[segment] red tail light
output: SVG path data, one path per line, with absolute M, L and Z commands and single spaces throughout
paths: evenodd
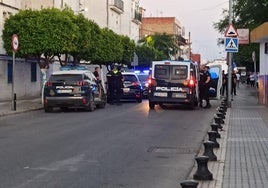
M 85 98 L 83 98 L 82 101 L 83 104 L 87 104 L 87 99 Z
M 153 79 L 150 77 L 149 77 L 147 82 L 149 86 L 156 86 L 157 84 L 157 82 Z
M 86 82 L 82 81 L 78 81 L 77 84 L 79 86 L 87 85 L 86 84 Z
M 46 81 L 45 86 L 52 86 L 52 82 L 47 82 Z
M 195 84 L 195 81 L 192 79 L 189 80 L 189 85 L 192 86 L 196 85 Z
M 132 82 L 132 84 L 130 85 L 134 86 L 138 86 L 139 84 L 139 82 Z
M 195 86 L 195 81 L 192 76 L 191 76 L 190 80 L 185 81 L 184 84 L 186 86 L 191 86 L 191 87 Z

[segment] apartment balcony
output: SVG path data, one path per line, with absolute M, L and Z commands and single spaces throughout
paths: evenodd
M 141 24 L 142 18 L 142 14 L 138 12 L 135 12 L 134 17 L 132 20 L 133 22 L 137 24 Z
M 121 0 L 113 0 L 110 6 L 110 10 L 111 9 L 116 12 L 120 14 L 122 14 L 124 11 L 124 2 Z

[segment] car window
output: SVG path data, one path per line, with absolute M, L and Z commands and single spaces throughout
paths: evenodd
M 127 82 L 137 82 L 138 81 L 135 75 L 123 75 L 124 77 L 124 81 Z
M 138 75 L 139 80 L 142 82 L 146 82 L 149 76 L 150 75 Z
M 68 82 L 77 81 L 81 81 L 82 79 L 82 74 L 66 74 L 62 75 L 51 75 L 50 80 L 51 81 L 62 81 L 66 82 L 70 81 Z

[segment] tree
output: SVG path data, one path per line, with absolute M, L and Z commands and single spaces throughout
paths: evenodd
M 3 35 L 4 47 L 7 52 L 7 54 L 12 55 L 11 42 L 11 37 L 13 34 L 17 34 L 19 38 L 19 49 L 16 55 L 22 58 L 35 57 L 41 69 L 42 68 L 48 67 L 56 55 L 57 56 L 60 54 L 65 54 L 76 49 L 75 42 L 73 42 L 77 40 L 78 30 L 77 26 L 73 23 L 69 15 L 64 12 L 54 8 L 49 9 L 43 9 L 39 11 L 33 10 L 21 10 L 16 14 L 8 18 L 4 24 Z
M 232 20 L 236 28 L 248 28 L 251 30 L 264 22 L 268 20 L 268 1 L 266 0 L 260 0 L 256 1 L 252 0 L 236 0 L 238 1 L 234 1 L 233 8 L 233 14 L 234 16 Z M 239 48 L 239 53 L 235 53 L 234 56 L 234 61 L 238 63 L 239 65 L 243 66 L 247 66 L 247 62 L 252 62 L 251 57 L 252 52 L 256 50 L 256 54 L 259 54 L 259 49 L 258 44 L 251 44 L 247 45 L 240 45 Z M 229 18 L 228 11 L 224 9 L 223 14 L 223 18 L 218 22 L 213 24 L 215 29 L 219 31 L 219 32 L 223 34 L 229 22 Z
M 96 50 L 96 52 L 94 56 L 94 59 L 92 59 L 92 63 L 101 65 L 103 63 L 107 65 L 114 63 L 119 62 L 123 59 L 123 54 L 124 50 L 119 35 L 115 33 L 111 30 L 107 28 L 103 28 L 102 30 L 101 28 L 101 33 L 100 38 L 101 36 L 100 43 L 100 44 Z

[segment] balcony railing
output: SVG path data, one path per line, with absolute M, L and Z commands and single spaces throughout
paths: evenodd
M 120 14 L 122 14 L 124 11 L 124 2 L 121 0 L 113 0 L 113 2 L 110 7 L 110 8 Z
M 134 19 L 133 20 L 134 22 L 138 22 L 141 23 L 142 19 L 142 14 L 136 11 L 134 15 Z

